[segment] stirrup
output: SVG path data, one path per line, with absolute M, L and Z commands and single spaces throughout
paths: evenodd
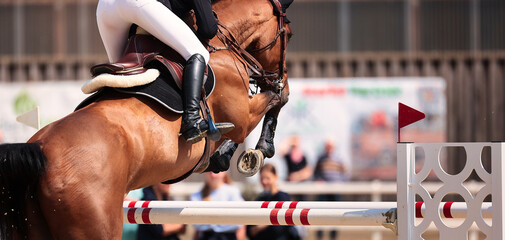
M 226 123 L 228 122 L 220 123 L 214 123 L 215 126 L 219 134 L 219 138 L 216 140 L 212 140 L 209 135 L 209 131 L 207 130 L 201 131 L 200 127 L 200 123 L 205 120 L 203 119 L 199 119 L 201 120 L 198 120 L 195 127 L 199 134 L 189 138 L 185 137 L 183 132 L 182 134 L 186 140 L 186 142 L 193 144 L 198 142 L 202 140 L 205 137 L 209 136 L 209 138 L 213 141 L 218 141 L 220 140 L 222 135 L 227 133 L 233 130 L 235 126 L 234 125 L 233 123 Z M 190 128 L 185 131 L 187 132 L 193 130 L 193 128 Z
M 196 143 L 200 141 L 205 137 L 208 130 L 209 129 L 203 129 L 205 130 L 200 129 L 200 126 L 203 120 L 201 117 L 199 120 L 197 120 L 195 124 L 191 127 L 187 129 L 185 130 L 187 131 L 182 132 L 183 137 L 185 138 L 188 143 L 192 144 Z M 191 133 L 193 133 L 191 137 L 188 138 L 186 135 Z M 196 134 L 194 133 L 196 130 Z
M 233 123 L 224 122 L 222 123 L 215 123 L 216 128 L 218 129 L 221 134 L 225 134 L 233 130 L 235 126 L 234 125 Z

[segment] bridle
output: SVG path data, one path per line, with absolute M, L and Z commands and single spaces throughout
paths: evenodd
M 276 35 L 272 41 L 265 46 L 258 49 L 252 50 L 249 52 L 242 48 L 230 30 L 218 20 L 218 29 L 217 36 L 224 45 L 224 47 L 216 47 L 208 45 L 211 52 L 222 50 L 230 50 L 242 58 L 247 66 L 250 70 L 250 83 L 256 85 L 262 90 L 269 89 L 275 90 L 280 95 L 285 86 L 286 86 L 284 76 L 285 69 L 286 41 L 286 30 L 284 26 L 284 19 L 286 15 L 282 10 L 282 6 L 279 0 L 270 0 L 274 8 L 274 14 L 276 14 L 278 18 L 278 26 Z M 279 38 L 281 39 L 279 68 L 275 71 L 267 71 L 262 66 L 250 53 L 256 53 L 262 52 L 273 47 Z M 228 33 L 226 34 L 222 31 L 224 30 Z

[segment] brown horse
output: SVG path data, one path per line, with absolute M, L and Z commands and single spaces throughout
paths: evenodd
M 178 178 L 192 170 L 204 152 L 204 142 L 189 145 L 180 135 L 181 118 L 179 114 L 168 112 L 154 102 L 145 98 L 127 96 L 118 93 L 101 99 L 47 126 L 34 135 L 27 144 L 0 144 L 0 238 L 57 239 L 120 239 L 122 227 L 122 204 L 125 193 L 131 190 Z M 264 121 L 263 133 L 257 147 L 267 157 L 273 155 L 273 133 L 279 111 L 286 102 L 289 93 L 284 57 L 287 39 L 278 35 L 290 33 L 289 25 L 280 20 L 269 0 L 219 0 L 213 6 L 221 23 L 228 27 L 222 32 L 229 37 L 234 36 L 242 48 L 250 52 L 265 69 L 272 72 L 278 69 L 282 81 L 279 88 L 264 86 L 259 94 L 249 95 L 249 78 L 247 65 L 237 52 L 216 37 L 209 44 L 221 50 L 212 53 L 210 63 L 215 72 L 216 86 L 208 102 L 216 122 L 232 122 L 236 128 L 223 137 L 240 144 L 266 114 L 269 118 Z M 221 141 L 210 145 L 213 153 Z

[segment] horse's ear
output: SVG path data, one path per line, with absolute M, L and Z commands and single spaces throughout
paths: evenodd
M 279 0 L 280 4 L 281 2 L 282 11 L 285 15 L 287 9 L 291 4 L 294 0 Z M 290 22 L 290 21 L 287 17 L 286 15 L 284 18 L 284 23 L 289 24 Z
M 279 0 L 282 6 L 282 10 L 285 14 L 286 13 L 286 9 L 290 6 L 293 1 L 294 0 Z

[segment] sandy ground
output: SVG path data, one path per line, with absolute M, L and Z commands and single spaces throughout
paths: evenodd
M 370 229 L 366 229 L 359 227 L 347 227 L 340 230 L 338 236 L 337 240 L 397 240 L 396 235 L 390 230 L 381 227 L 373 228 L 377 231 L 370 231 Z M 316 233 L 319 228 L 314 227 L 310 227 L 306 229 L 306 237 L 302 238 L 305 240 L 317 240 Z M 434 231 L 429 231 L 422 235 L 427 240 L 439 240 L 438 232 Z M 181 240 L 192 240 L 194 231 L 190 225 L 187 229 L 186 234 L 180 236 Z M 329 233 L 330 229 L 323 227 L 323 240 L 330 240 Z M 479 233 L 477 239 L 485 239 L 485 234 Z M 470 236 L 469 239 L 473 239 Z

